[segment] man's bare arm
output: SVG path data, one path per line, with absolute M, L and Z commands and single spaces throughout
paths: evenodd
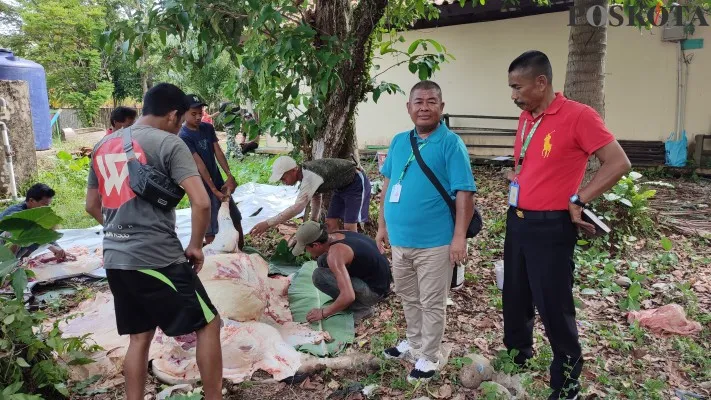
M 224 171 L 228 178 L 234 178 L 231 172 L 225 155 L 218 142 L 214 142 L 213 145 L 215 153 L 216 158 L 223 171 Z
M 385 198 L 386 196 L 389 184 L 389 178 L 383 178 L 383 184 L 382 189 L 380 195 L 380 200 L 378 218 L 378 229 L 376 235 L 376 243 L 380 252 L 383 253 L 385 252 L 385 246 L 388 241 L 388 236 L 386 224 L 384 216 L 384 204 L 386 200 Z
M 380 197 L 379 211 L 378 224 L 379 228 L 385 229 L 386 225 L 384 215 L 384 207 L 385 199 L 389 185 L 389 178 L 384 178 L 383 181 Z
M 328 317 L 346 309 L 355 301 L 355 294 L 349 274 L 346 267 L 353 259 L 353 252 L 347 245 L 337 244 L 330 248 L 327 258 L 329 268 L 336 278 L 339 290 L 339 295 L 332 304 L 323 309 L 323 313 L 324 317 Z
M 89 188 L 87 191 L 85 203 L 85 208 L 86 212 L 94 218 L 99 224 L 103 225 L 103 215 L 101 211 L 101 197 L 99 193 L 99 190 L 95 188 L 93 189 Z
M 456 210 L 455 223 L 455 227 L 452 240 L 450 246 L 450 263 L 462 263 L 466 258 L 467 254 L 467 245 L 466 232 L 472 217 L 474 210 L 473 192 L 465 191 L 458 191 L 456 197 L 455 206 Z
M 220 193 L 219 188 L 216 187 L 204 163 L 200 157 L 197 153 L 193 153 L 192 155 L 195 162 L 202 181 L 204 181 L 212 192 L 220 198 L 222 198 L 223 194 L 217 195 Z
M 190 247 L 197 248 L 202 248 L 203 240 L 209 223 L 211 206 L 210 201 L 202 181 L 198 176 L 191 176 L 180 182 L 180 186 L 182 186 L 187 194 L 191 205 L 191 230 Z
M 474 213 L 474 193 L 467 191 L 458 191 L 456 197 L 455 205 L 456 209 L 456 219 L 455 224 L 454 237 L 459 237 L 466 238 L 466 233 L 469 225 Z
M 622 176 L 630 170 L 631 164 L 626 154 L 617 141 L 614 141 L 604 146 L 594 153 L 596 157 L 600 160 L 601 166 L 591 181 L 585 187 L 580 190 L 578 194 L 582 202 L 588 203 L 607 191 L 617 183 Z
M 267 220 L 268 225 L 272 227 L 285 222 L 293 218 L 305 209 L 309 201 L 308 197 L 302 196 L 297 197 L 296 203 L 277 215 Z

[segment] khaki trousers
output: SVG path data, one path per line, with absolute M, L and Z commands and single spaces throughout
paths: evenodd
M 437 362 L 442 356 L 440 349 L 446 322 L 446 304 L 452 279 L 453 269 L 449 253 L 450 245 L 423 249 L 392 246 L 392 270 L 396 294 L 401 298 L 407 325 L 407 339 L 414 352 L 432 362 Z

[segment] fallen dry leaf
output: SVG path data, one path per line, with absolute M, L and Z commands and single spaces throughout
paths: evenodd
M 307 390 L 316 390 L 323 387 L 322 386 L 322 385 L 315 383 L 311 381 L 311 377 L 307 377 L 300 385 L 301 388 Z
M 450 384 L 446 384 L 442 386 L 441 386 L 438 391 L 438 398 L 443 399 L 447 399 L 451 397 L 452 395 L 452 387 Z

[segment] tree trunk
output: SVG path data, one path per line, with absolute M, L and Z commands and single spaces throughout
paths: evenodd
M 340 79 L 339 84 L 331 90 L 324 109 L 321 124 L 312 143 L 303 143 L 302 148 L 308 158 L 315 159 L 328 158 L 359 159 L 357 140 L 355 129 L 355 116 L 357 105 L 364 100 L 366 89 L 370 74 L 369 67 L 372 54 L 371 48 L 372 44 L 371 35 L 383 15 L 388 2 L 387 0 L 361 0 L 355 9 L 351 9 L 350 0 L 324 0 L 316 3 L 314 29 L 328 35 L 337 35 L 344 44 L 352 39 L 351 57 L 336 67 L 336 72 Z M 331 193 L 323 195 L 322 213 L 324 216 L 330 203 Z
M 148 79 L 147 72 L 143 71 L 141 71 L 141 80 L 143 95 L 145 96 L 149 88 L 148 87 Z
M 0 114 L 0 121 L 4 122 L 7 126 L 9 142 L 14 154 L 12 158 L 13 168 L 18 194 L 22 187 L 35 175 L 37 168 L 34 134 L 31 112 L 29 88 L 27 82 L 0 80 L 0 98 L 4 98 L 7 102 L 7 115 Z M 10 169 L 7 163 L 7 158 L 4 151 L 0 151 L 0 198 L 10 197 L 11 189 Z M 0 135 L 3 130 L 0 126 Z
M 350 50 L 352 57 L 337 66 L 337 73 L 341 83 L 331 90 L 325 106 L 321 125 L 311 148 L 312 159 L 327 158 L 349 158 L 353 156 L 358 159 L 357 142 L 354 119 L 357 106 L 363 100 L 369 77 L 369 69 L 371 54 L 371 34 L 383 15 L 388 2 L 387 0 L 363 0 L 351 11 L 349 0 L 318 1 L 315 13 L 315 28 L 319 31 L 332 35 L 337 35 L 344 43 L 349 39 L 354 41 Z
M 605 64 L 607 40 L 607 22 L 600 27 L 591 25 L 586 20 L 585 13 L 580 13 L 583 15 L 576 16 L 576 24 L 570 28 L 568 61 L 567 65 L 564 94 L 567 98 L 587 105 L 596 110 L 603 119 L 605 118 L 604 87 L 605 79 Z M 594 6 L 600 6 L 606 11 L 608 7 L 608 0 L 574 0 L 574 6 L 579 9 L 587 10 Z M 586 185 L 592 178 L 600 166 L 600 161 L 593 155 L 589 160 L 583 184 Z M 606 18 L 606 14 L 601 17 Z

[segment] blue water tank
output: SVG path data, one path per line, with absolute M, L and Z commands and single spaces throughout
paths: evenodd
M 50 148 L 52 143 L 52 136 L 50 122 L 50 112 L 45 72 L 43 67 L 37 63 L 17 57 L 11 51 L 0 48 L 0 80 L 18 80 L 28 82 L 35 142 L 36 150 L 46 150 Z

